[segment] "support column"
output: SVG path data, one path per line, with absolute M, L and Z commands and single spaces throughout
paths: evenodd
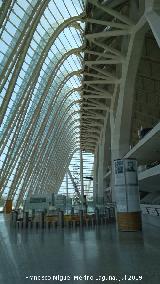
M 58 223 L 61 228 L 65 227 L 64 226 L 64 213 L 65 212 L 61 211 L 59 213 L 59 218 Z
M 153 33 L 159 47 L 160 47 L 160 28 L 159 30 L 160 22 L 160 10 L 159 13 L 156 11 L 150 11 L 146 13 L 146 18 L 148 22 Z
M 68 173 L 66 173 L 66 209 L 68 215 Z
M 114 161 L 115 183 L 115 195 L 117 207 L 117 217 L 118 229 L 121 231 L 136 231 L 141 230 L 141 217 L 140 202 L 138 184 L 137 165 L 137 161 L 133 159 L 119 159 Z
M 16 226 L 16 223 L 18 219 L 18 212 L 16 211 L 11 212 L 13 213 L 12 216 L 12 221 L 14 226 Z
M 114 170 L 113 172 L 114 164 L 114 160 L 120 158 L 120 159 L 129 151 L 130 147 L 131 130 L 132 124 L 133 103 L 135 86 L 136 77 L 143 46 L 145 35 L 148 26 L 144 22 L 139 30 L 135 31 L 131 36 L 129 41 L 128 50 L 126 56 L 126 60 L 122 67 L 122 74 L 123 82 L 120 86 L 119 94 L 117 104 L 116 100 L 112 106 L 112 109 L 110 113 L 111 137 L 111 145 L 112 167 L 112 198 L 115 202 L 114 181 Z
M 28 212 L 24 212 L 23 215 L 23 222 L 24 228 L 27 228 L 28 227 L 29 217 L 29 213 Z
M 80 226 L 83 226 L 83 210 L 81 210 L 79 211 L 80 221 Z
M 120 86 L 118 101 L 116 111 L 116 115 L 114 121 L 113 134 L 113 138 L 115 147 L 114 151 L 117 151 L 118 157 L 116 158 L 121 158 L 129 151 L 130 147 L 130 137 L 132 124 L 133 102 L 135 91 L 135 85 L 137 72 L 144 42 L 145 35 L 147 28 L 145 24 L 136 32 L 131 35 L 130 39 L 127 53 L 126 58 L 127 58 L 126 62 L 122 66 L 122 74 L 123 82 Z
M 118 159 L 119 158 L 118 147 L 116 145 L 114 137 L 114 130 L 115 124 L 113 112 L 112 110 L 110 113 L 110 121 L 111 137 L 111 178 L 110 176 L 111 181 L 110 182 L 111 186 L 112 202 L 115 202 L 116 201 L 115 196 L 114 182 L 115 178 L 114 171 L 114 160 Z
M 99 205 L 103 205 L 104 203 L 104 143 L 100 143 L 102 144 L 99 144 L 99 150 L 98 157 L 99 161 L 98 166 L 98 203 Z
M 97 152 L 96 150 L 94 157 L 94 168 L 93 183 L 93 195 L 94 207 L 96 206 L 98 197 L 98 161 Z
M 82 210 L 84 206 L 84 190 L 83 175 L 83 157 L 82 150 L 80 150 L 80 175 L 81 189 L 81 194 L 82 206 Z
M 41 228 L 44 228 L 45 220 L 45 213 L 43 212 L 41 212 L 40 217 L 40 224 Z
M 100 221 L 99 210 L 97 207 L 95 210 L 95 213 L 96 225 L 99 225 Z

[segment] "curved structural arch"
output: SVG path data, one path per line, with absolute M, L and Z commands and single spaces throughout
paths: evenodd
M 25 10 L 23 17 L 19 15 L 19 24 L 14 23 L 14 15 L 18 14 L 17 6 L 15 1 L 10 1 L 4 2 L 2 6 L 3 16 L 0 23 L 2 27 L 1 37 L 4 45 L 4 50 L 1 50 L 2 64 L 0 70 L 1 77 L 0 88 L 2 94 L 0 98 L 1 108 L 1 126 L 2 134 L 0 147 L 2 171 L 0 183 L 0 195 L 5 199 L 11 199 L 16 207 L 20 206 L 27 194 L 31 195 L 35 192 L 57 192 L 65 174 L 66 169 L 75 150 L 79 147 L 80 142 L 80 105 L 82 73 L 82 52 L 84 51 L 83 36 L 83 30 L 84 26 L 80 23 L 84 16 L 84 12 L 83 1 L 79 0 L 79 6 L 76 10 L 71 0 L 69 5 L 73 5 L 71 11 L 64 10 L 61 14 L 61 18 L 58 20 L 53 12 L 59 5 L 59 1 L 49 1 L 27 0 Z M 5 35 L 5 30 L 9 38 L 9 30 L 5 27 L 8 22 L 15 28 L 9 46 Z M 46 13 L 50 13 L 51 17 L 46 17 Z

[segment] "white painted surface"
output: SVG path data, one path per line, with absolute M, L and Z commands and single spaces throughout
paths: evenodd
M 138 185 L 137 176 L 137 161 L 128 159 L 126 160 L 118 160 L 114 161 L 115 179 L 115 192 L 117 207 L 117 211 L 120 212 L 135 212 L 140 211 L 140 206 Z

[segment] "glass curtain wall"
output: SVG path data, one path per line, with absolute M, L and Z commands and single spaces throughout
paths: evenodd
M 84 13 L 84 4 L 82 0 L 9 0 L 0 2 L 2 14 L 0 21 L 0 133 L 0 168 L 1 172 L 0 189 L 0 197 L 1 201 L 0 206 L 2 208 L 6 199 L 13 200 L 14 207 L 19 207 L 28 194 L 38 193 L 58 191 L 63 180 L 66 171 L 75 152 L 79 147 L 79 127 L 82 74 L 83 52 L 84 45 L 83 38 L 84 24 L 82 20 Z

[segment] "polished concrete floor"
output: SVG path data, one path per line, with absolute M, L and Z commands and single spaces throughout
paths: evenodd
M 0 213 L 0 284 L 47 283 L 125 283 L 135 283 L 156 284 L 160 283 L 160 228 L 149 225 L 143 225 L 143 232 L 118 233 L 115 224 L 110 224 L 105 226 L 101 226 L 91 229 L 73 229 L 57 230 L 53 229 L 49 231 L 45 230 L 18 230 L 11 228 L 9 223 L 4 215 Z M 63 276 L 68 276 L 68 280 L 62 280 Z M 56 281 L 54 276 L 59 276 Z M 138 280 L 133 281 L 134 277 Z

